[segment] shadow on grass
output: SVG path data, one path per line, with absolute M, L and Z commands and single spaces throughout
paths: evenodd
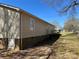
M 22 50 L 25 50 L 26 49 L 38 47 L 47 45 L 51 45 L 57 41 L 61 35 L 62 34 L 58 34 L 54 33 L 55 34 L 50 34 L 45 36 L 45 38 L 41 40 L 41 39 L 39 39 L 40 41 L 36 43 L 35 43 L 33 46 L 31 42 L 30 46 L 29 44 L 27 48 L 25 45 L 24 43 L 24 47 L 25 46 Z M 42 37 L 41 36 L 41 38 L 42 38 Z
M 38 46 L 51 45 L 57 41 L 61 35 L 62 34 L 50 34 L 49 37 L 48 37 L 43 40 L 39 42 L 35 45 L 37 47 Z
M 23 48 L 20 50 L 25 50 L 25 49 L 37 47 L 46 45 L 50 45 L 57 41 L 58 39 L 61 35 L 62 34 L 53 33 L 55 34 L 50 34 L 43 36 L 38 37 L 34 37 L 26 39 L 23 39 L 23 45 L 22 43 Z

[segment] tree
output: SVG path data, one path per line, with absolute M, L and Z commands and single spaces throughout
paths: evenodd
M 63 15 L 65 13 L 69 13 L 69 15 L 70 21 L 69 19 L 66 23 L 65 21 L 64 29 L 67 29 L 69 31 L 74 31 L 79 30 L 78 27 L 79 29 L 79 24 L 75 24 L 77 23 L 75 19 L 76 19 L 75 15 L 76 17 L 76 10 L 77 12 L 76 8 L 77 9 L 79 5 L 79 0 L 42 0 L 47 4 L 49 5 L 47 6 L 50 6 L 54 8 L 54 9 L 59 11 L 59 13 Z
M 76 8 L 78 8 L 79 4 L 79 0 L 43 0 L 45 3 L 54 8 L 59 9 L 57 10 L 61 13 L 65 13 L 69 11 L 70 12 L 70 16 L 71 14 L 73 17 L 76 12 Z
M 64 30 L 70 32 L 74 32 L 79 31 L 79 20 L 74 18 L 72 19 L 73 18 L 69 19 L 65 22 L 64 26 Z

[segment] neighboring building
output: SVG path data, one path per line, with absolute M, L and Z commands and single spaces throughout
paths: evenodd
M 31 37 L 33 37 L 31 38 L 36 37 L 43 36 L 48 34 L 52 34 L 52 33 L 55 28 L 55 26 L 51 24 L 49 24 L 49 23 L 44 21 L 41 19 L 37 17 L 32 15 L 32 14 L 27 13 L 29 12 L 25 12 L 25 11 L 18 8 L 13 7 L 8 5 L 2 4 L 0 4 L 0 38 L 4 40 L 5 41 L 4 43 L 6 46 L 6 48 L 10 49 L 8 48 L 14 49 L 14 47 L 18 45 L 20 49 L 24 48 L 22 46 L 22 44 L 25 44 L 27 47 L 27 43 L 30 44 L 27 42 L 33 41 L 35 41 L 30 43 L 32 43 L 36 42 L 37 41 L 39 40 L 31 39 L 27 39 Z

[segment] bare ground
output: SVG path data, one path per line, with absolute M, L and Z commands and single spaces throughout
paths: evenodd
M 0 59 L 79 59 L 79 39 L 76 35 L 71 33 L 68 33 L 65 35 L 62 34 L 62 35 L 55 43 L 50 45 L 48 44 L 49 45 L 40 46 L 32 48 L 26 49 L 28 50 L 23 50 L 15 52 L 7 51 L 9 52 L 5 51 L 3 51 L 1 52 L 0 50 Z

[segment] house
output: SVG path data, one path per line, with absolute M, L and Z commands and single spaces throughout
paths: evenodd
M 14 47 L 19 47 L 17 48 L 22 49 L 26 47 L 31 47 L 32 45 L 33 44 L 34 44 L 39 41 L 42 40 L 43 37 L 48 34 L 52 34 L 53 30 L 54 30 L 55 26 L 37 17 L 19 8 L 18 8 L 4 4 L 0 4 L 0 39 L 4 42 L 2 42 L 6 49 L 14 49 Z

